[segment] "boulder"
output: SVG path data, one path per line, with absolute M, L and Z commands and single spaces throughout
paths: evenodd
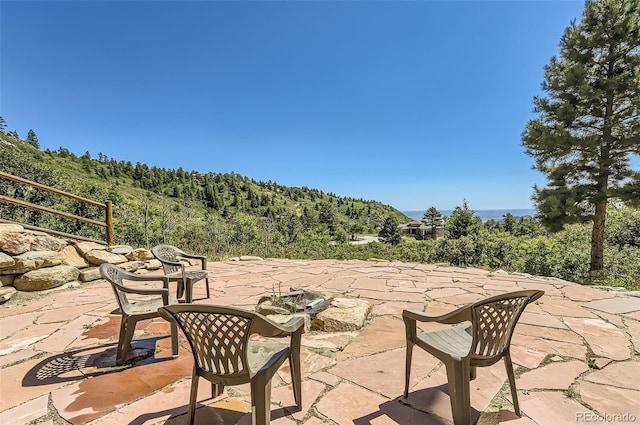
M 363 326 L 371 311 L 372 307 L 370 303 L 362 299 L 334 298 L 328 308 L 316 315 L 313 325 L 314 328 L 328 332 L 338 332 L 360 330 Z
M 13 268 L 7 270 L 12 274 L 18 274 L 45 267 L 49 267 L 58 265 L 62 263 L 62 259 L 57 251 L 30 251 L 23 254 L 13 257 L 15 263 Z
M 128 260 L 135 261 L 144 261 L 153 260 L 154 258 L 153 254 L 149 250 L 142 248 L 138 248 L 133 250 L 127 254 L 125 254 L 125 256 Z
M 4 269 L 13 268 L 15 263 L 14 259 L 10 256 L 4 253 L 0 252 L 0 269 Z
M 84 268 L 89 266 L 89 263 L 81 256 L 79 254 L 75 247 L 71 245 L 67 245 L 63 250 L 58 253 L 62 259 L 62 264 L 73 266 L 77 268 Z
M 37 234 L 34 234 L 34 239 L 31 245 L 30 250 L 35 251 L 60 251 L 65 248 L 69 244 L 63 239 L 57 238 L 47 234 L 38 232 Z
M 119 264 L 119 267 L 125 270 L 130 272 L 134 272 L 144 266 L 144 262 L 140 261 L 130 261 L 123 263 Z
M 87 242 L 77 242 L 76 241 L 75 246 L 80 255 L 84 256 L 89 252 L 93 250 L 104 250 L 108 247 L 106 246 L 98 243 L 86 241 Z
M 0 304 L 2 304 L 9 300 L 17 291 L 15 288 L 11 287 L 0 287 Z
M 263 258 L 262 258 L 258 256 L 240 256 L 239 259 L 241 261 L 263 261 Z
M 90 268 L 87 268 L 80 270 L 79 277 L 78 279 L 82 282 L 87 282 L 97 280 L 102 278 L 98 267 L 94 267 Z
M 0 232 L 11 232 L 20 233 L 24 231 L 24 227 L 21 225 L 13 223 L 0 223 Z
M 105 263 L 118 264 L 122 263 L 127 262 L 126 257 L 122 255 L 116 254 L 100 249 L 94 249 L 84 254 L 85 259 L 87 259 L 91 264 L 98 265 Z
M 77 279 L 79 275 L 79 270 L 74 267 L 66 265 L 59 265 L 52 267 L 48 267 L 30 271 L 15 279 L 14 286 L 17 290 L 30 292 L 33 291 L 38 291 L 55 288 Z
M 13 255 L 20 255 L 30 250 L 32 244 L 35 240 L 35 236 L 31 234 L 19 232 L 0 232 L 0 251 Z
M 125 256 L 129 254 L 133 251 L 133 247 L 126 245 L 117 245 L 109 247 L 109 251 L 115 254 L 123 255 Z
M 0 287 L 8 286 L 12 286 L 14 281 L 16 277 L 16 275 L 0 275 Z
M 162 263 L 158 260 L 155 258 L 145 262 L 145 269 L 152 271 L 153 270 L 157 270 L 161 268 L 162 268 Z

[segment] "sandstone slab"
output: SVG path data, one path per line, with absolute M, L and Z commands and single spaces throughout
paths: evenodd
M 8 286 L 4 287 L 0 287 L 0 304 L 4 303 L 13 297 L 17 291 L 14 287 Z
M 77 242 L 76 241 L 75 246 L 79 253 L 84 256 L 85 255 L 90 251 L 95 250 L 105 250 L 106 246 L 95 242 L 85 241 L 81 242 Z
M 123 255 L 126 256 L 132 252 L 134 248 L 128 245 L 114 245 L 109 247 L 109 251 L 115 254 Z
M 27 233 L 17 232 L 0 232 L 0 250 L 11 255 L 20 255 L 30 250 L 32 242 L 36 239 L 33 235 Z
M 62 264 L 72 266 L 80 269 L 89 266 L 89 264 L 78 252 L 74 246 L 68 245 L 58 253 L 62 260 Z
M 575 400 L 566 396 L 563 392 L 532 392 L 518 396 L 522 412 L 531 418 L 536 424 L 571 425 L 582 424 L 586 422 L 593 422 L 604 425 L 612 425 L 607 421 L 588 420 L 588 418 L 595 417 L 595 413 L 585 407 Z
M 82 282 L 87 282 L 96 280 L 101 278 L 101 275 L 98 267 L 94 267 L 92 268 L 88 268 L 80 270 L 79 275 L 79 280 Z
M 634 422 L 640 418 L 640 405 L 637 400 L 640 400 L 640 392 L 636 389 L 619 388 L 611 386 L 607 386 L 585 381 L 580 384 L 580 393 L 582 400 L 597 411 L 601 413 L 605 420 L 609 420 L 614 423 L 627 422 Z M 624 420 L 625 417 L 629 419 Z
M 3 286 L 12 286 L 15 279 L 16 275 L 0 275 L 0 287 Z
M 125 255 L 126 258 L 131 261 L 146 261 L 154 259 L 154 258 L 153 254 L 149 250 L 142 248 L 137 248 L 126 254 Z
M 314 327 L 327 332 L 338 332 L 358 330 L 362 328 L 371 311 L 372 305 L 368 302 L 361 299 L 334 298 L 328 308 L 318 314 L 314 321 Z
M 39 291 L 58 287 L 77 279 L 79 275 L 79 270 L 74 267 L 65 265 L 59 265 L 57 266 L 44 268 L 30 271 L 17 278 L 14 282 L 15 288 L 21 291 Z
M 44 267 L 49 267 L 58 265 L 62 263 L 62 259 L 58 252 L 54 251 L 30 251 L 13 257 L 15 263 L 13 268 L 5 271 L 15 274 L 25 273 L 26 272 Z
M 162 264 L 159 260 L 155 259 L 150 259 L 152 260 L 145 261 L 145 269 L 150 270 L 157 270 L 161 268 L 162 268 Z
M 569 362 L 562 362 L 552 363 L 525 373 L 520 376 L 516 381 L 516 387 L 519 389 L 548 389 L 565 390 L 569 388 L 580 374 L 590 369 L 586 363 L 579 361 L 571 361 Z
M 105 263 L 115 264 L 119 264 L 127 262 L 127 258 L 122 255 L 116 254 L 100 249 L 94 249 L 84 254 L 85 257 L 91 264 L 98 265 Z
M 58 238 L 45 233 L 38 233 L 33 236 L 35 236 L 30 248 L 31 250 L 38 251 L 44 250 L 53 251 L 59 251 L 65 248 L 68 244 L 64 239 Z
M 21 225 L 13 223 L 0 223 L 0 232 L 9 232 L 20 233 L 24 231 L 24 227 Z
M 622 332 L 617 327 L 612 324 L 600 319 L 595 319 L 565 318 L 564 320 L 567 325 L 586 340 L 594 353 L 598 356 L 609 358 L 613 360 L 625 360 L 630 358 L 630 342 Z
M 4 269 L 11 268 L 13 267 L 15 263 L 14 259 L 10 256 L 4 253 L 0 252 L 0 269 Z

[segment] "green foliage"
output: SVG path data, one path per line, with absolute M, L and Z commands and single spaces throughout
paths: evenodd
M 41 148 L 40 147 L 38 139 L 36 134 L 31 128 L 28 132 L 26 140 L 27 144 L 28 143 L 37 149 Z
M 311 259 L 362 259 L 374 258 L 423 263 L 443 263 L 556 277 L 582 283 L 595 283 L 639 289 L 640 275 L 640 210 L 620 204 L 609 208 L 605 244 L 604 277 L 594 281 L 589 272 L 590 231 L 587 224 L 573 224 L 554 234 L 548 234 L 537 218 L 523 217 L 517 220 L 511 232 L 507 232 L 499 221 L 483 223 L 464 202 L 445 223 L 454 237 L 420 241 L 408 239 L 400 244 L 399 219 L 409 220 L 390 207 L 375 202 L 344 198 L 307 188 L 287 188 L 271 182 L 257 182 L 234 174 L 188 173 L 182 170 L 160 170 L 140 164 L 111 160 L 99 154 L 97 159 L 79 157 L 61 147 L 57 152 L 42 152 L 6 133 L 1 133 L 0 161 L 7 172 L 91 199 L 113 201 L 116 243 L 147 247 L 164 242 L 178 245 L 190 251 L 207 254 L 212 261 L 246 254 L 267 257 Z M 0 202 L 0 214 L 4 218 L 103 240 L 103 229 L 43 213 L 32 212 Z M 24 200 L 101 221 L 103 210 L 83 205 L 0 179 L 0 191 Z M 352 233 L 378 233 L 391 243 L 347 244 L 347 228 Z M 217 209 L 207 201 L 205 193 L 216 197 L 224 207 Z M 173 187 L 180 187 L 181 197 L 172 197 Z M 231 206 L 234 196 L 243 207 Z M 328 232 L 330 222 L 334 228 L 334 236 Z M 153 189 L 141 188 L 145 185 L 157 185 Z M 139 180 L 132 178 L 137 167 Z
M 573 23 L 566 29 L 561 41 L 559 58 L 554 56 L 545 68 L 545 80 L 542 87 L 548 96 L 534 98 L 535 111 L 539 116 L 528 123 L 522 138 L 527 153 L 535 158 L 536 168 L 547 176 L 548 187 L 535 189 L 534 200 L 544 223 L 554 232 L 560 229 L 567 223 L 592 222 L 591 272 L 601 272 L 604 266 L 604 236 L 607 200 L 614 199 L 637 202 L 640 197 L 640 173 L 631 169 L 630 156 L 640 152 L 640 3 L 636 1 L 602 0 L 587 0 L 581 23 Z
M 449 239 L 458 239 L 467 236 L 477 236 L 484 228 L 482 221 L 479 217 L 475 216 L 473 211 L 469 209 L 467 202 L 465 200 L 462 207 L 457 206 L 452 213 L 452 214 L 448 219 L 446 223 L 446 234 Z
M 423 216 L 423 220 L 426 225 L 431 227 L 431 236 L 434 240 L 436 237 L 436 231 L 437 227 L 443 225 L 443 218 L 441 213 L 436 207 L 432 206 L 425 212 Z
M 398 221 L 395 216 L 388 216 L 378 234 L 384 241 L 389 243 L 393 245 L 398 245 L 401 240 L 401 236 Z

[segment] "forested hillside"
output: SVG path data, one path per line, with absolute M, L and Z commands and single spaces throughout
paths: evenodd
M 55 151 L 40 151 L 36 134 L 31 130 L 26 141 L 20 140 L 14 132 L 1 132 L 0 157 L 2 171 L 97 201 L 111 200 L 114 205 L 115 243 L 147 247 L 159 243 L 171 243 L 220 257 L 231 255 L 256 253 L 273 256 L 286 253 L 292 245 L 311 240 L 344 242 L 363 233 L 376 233 L 386 217 L 392 216 L 401 221 L 409 219 L 392 207 L 375 201 L 342 197 L 313 188 L 283 186 L 271 181 L 257 181 L 234 173 L 226 174 L 161 168 L 107 157 L 100 153 L 93 159 L 88 151 L 79 156 L 62 147 Z M 51 229 L 100 239 L 104 238 L 104 229 L 2 202 L 0 209 L 4 218 Z M 0 185 L 9 196 L 97 220 L 103 220 L 103 211 L 46 192 L 3 180 Z
M 316 189 L 284 187 L 273 182 L 258 182 L 236 174 L 201 173 L 194 171 L 168 170 L 107 158 L 100 154 L 96 160 L 87 153 L 78 157 L 62 147 L 54 152 L 40 150 L 34 133 L 29 141 L 19 140 L 15 134 L 0 132 L 0 170 L 94 200 L 112 200 L 114 204 L 115 242 L 145 248 L 163 242 L 177 245 L 187 250 L 208 255 L 210 261 L 241 255 L 310 259 L 363 259 L 375 258 L 413 262 L 442 263 L 555 277 L 582 283 L 622 286 L 631 289 L 640 289 L 640 210 L 619 202 L 610 204 L 604 242 L 605 255 L 604 277 L 594 281 L 589 271 L 590 234 L 589 223 L 567 225 L 563 230 L 551 232 L 536 217 L 523 217 L 517 220 L 507 213 L 501 221 L 490 220 L 483 223 L 465 203 L 445 219 L 445 237 L 432 241 L 400 237 L 398 223 L 410 220 L 399 212 L 378 202 L 339 197 Z M 0 178 L 0 193 L 40 205 L 102 221 L 103 210 Z M 74 234 L 103 239 L 104 229 L 6 203 L 0 201 L 0 217 Z M 365 233 L 380 233 L 389 243 L 348 244 L 347 231 L 353 236 Z M 433 207 L 426 211 L 441 214 Z

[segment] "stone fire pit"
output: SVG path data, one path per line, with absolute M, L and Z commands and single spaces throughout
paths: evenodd
M 329 332 L 339 332 L 359 330 L 364 326 L 372 308 L 371 304 L 365 300 L 354 298 L 332 298 L 328 295 L 316 293 L 307 290 L 291 288 L 289 292 L 262 297 L 255 310 L 278 323 L 286 323 L 291 317 L 302 316 L 305 320 L 305 331 L 314 330 Z

